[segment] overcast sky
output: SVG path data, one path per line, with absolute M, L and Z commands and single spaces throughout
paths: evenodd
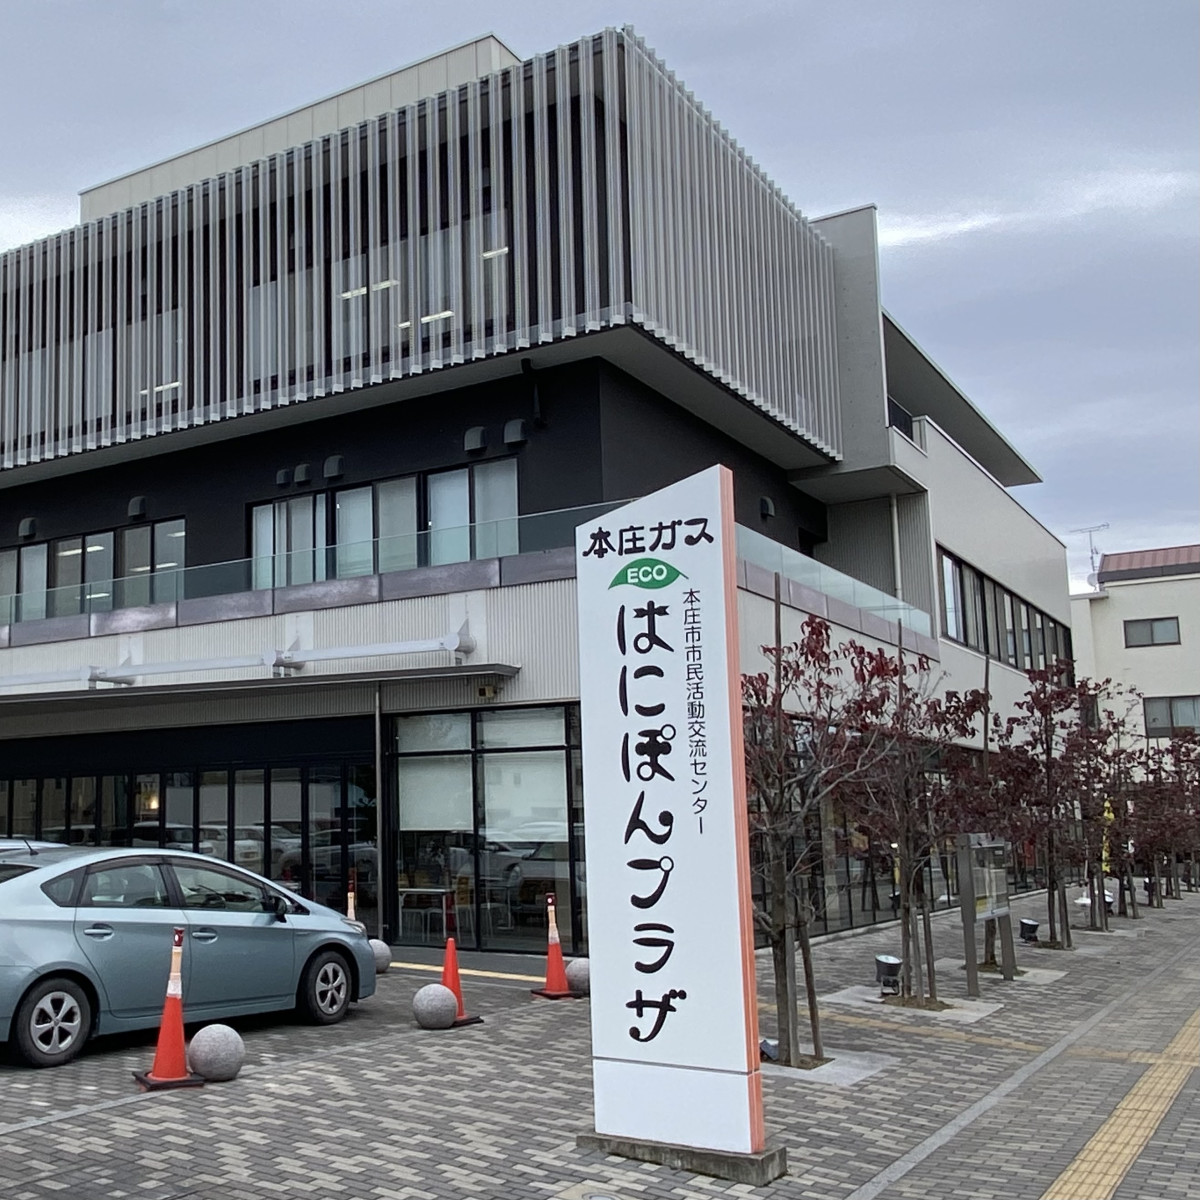
M 1015 491 L 1019 499 L 1067 544 L 1077 589 L 1088 572 L 1088 536 L 1071 530 L 1107 523 L 1094 537 L 1099 550 L 1116 551 L 1200 541 L 1200 151 L 1200 7 L 1195 0 L 839 0 L 690 0 L 686 3 L 537 2 L 420 4 L 391 0 L 0 0 L 5 67 L 0 74 L 0 249 L 76 224 L 78 190 L 296 107 L 490 30 L 524 57 L 608 26 L 630 22 L 804 212 L 812 217 L 873 201 L 880 211 L 885 306 L 1039 470 L 1046 482 Z

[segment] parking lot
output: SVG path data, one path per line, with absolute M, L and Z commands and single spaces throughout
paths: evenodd
M 154 1035 L 99 1042 L 74 1064 L 47 1072 L 0 1066 L 0 1195 L 9 1200 L 60 1195 L 80 1200 L 312 1196 L 584 1200 L 588 1197 L 690 1199 L 723 1195 L 829 1198 L 1055 1197 L 1064 1200 L 1200 1197 L 1200 1032 L 1200 895 L 1192 894 L 1104 934 L 1077 931 L 1074 953 L 1018 948 L 1023 977 L 1012 983 L 985 976 L 981 1004 L 966 1001 L 957 921 L 936 921 L 941 991 L 954 1007 L 941 1016 L 882 1007 L 869 999 L 873 954 L 894 950 L 894 929 L 818 943 L 816 957 L 829 1065 L 811 1073 L 772 1069 L 765 1075 L 768 1133 L 788 1146 L 789 1176 L 763 1190 L 577 1150 L 574 1135 L 590 1127 L 588 1001 L 537 1001 L 528 995 L 543 964 L 535 957 L 462 955 L 467 1007 L 485 1016 L 484 1024 L 435 1034 L 415 1028 L 409 1003 L 416 988 L 437 978 L 432 952 L 396 951 L 404 964 L 380 979 L 380 991 L 337 1027 L 313 1028 L 275 1017 L 235 1022 L 246 1040 L 247 1062 L 238 1080 L 193 1091 L 140 1094 L 130 1075 L 153 1057 Z M 773 1023 L 769 963 L 760 956 L 760 1012 L 765 1035 Z M 1128 1156 L 1131 1096 L 1145 1137 Z M 1018 915 L 1038 915 L 1039 900 L 1024 899 Z

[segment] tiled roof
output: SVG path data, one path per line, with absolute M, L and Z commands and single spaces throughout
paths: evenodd
M 1101 555 L 1098 573 L 1100 582 L 1110 579 L 1126 579 L 1200 572 L 1200 544 L 1179 546 Z

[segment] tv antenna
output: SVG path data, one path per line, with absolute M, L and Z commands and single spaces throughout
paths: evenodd
M 1108 522 L 1090 526 L 1073 529 L 1068 532 L 1078 534 L 1084 533 L 1088 534 L 1089 555 L 1092 577 L 1088 582 L 1095 583 L 1095 577 L 1098 567 L 1094 539 L 1093 535 L 1110 527 Z

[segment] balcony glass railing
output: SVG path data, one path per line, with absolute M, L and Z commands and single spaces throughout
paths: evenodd
M 0 597 L 0 624 L 113 611 L 119 609 L 350 578 L 554 549 L 573 545 L 576 526 L 627 502 L 617 501 L 450 527 L 432 528 L 397 537 L 307 549 L 73 585 Z
M 931 620 L 928 614 L 869 585 L 855 579 L 741 525 L 736 527 L 738 557 L 772 573 L 777 572 L 818 592 L 893 622 L 902 621 L 905 627 L 931 637 Z
M 573 546 L 576 526 L 628 502 L 619 501 L 526 515 L 456 527 L 432 528 L 401 536 L 222 562 L 0 597 L 0 624 L 101 613 L 127 608 L 344 579 Z M 928 635 L 931 618 L 921 611 L 742 526 L 737 526 L 737 554 L 742 558 L 772 573 L 776 571 L 821 593 Z

